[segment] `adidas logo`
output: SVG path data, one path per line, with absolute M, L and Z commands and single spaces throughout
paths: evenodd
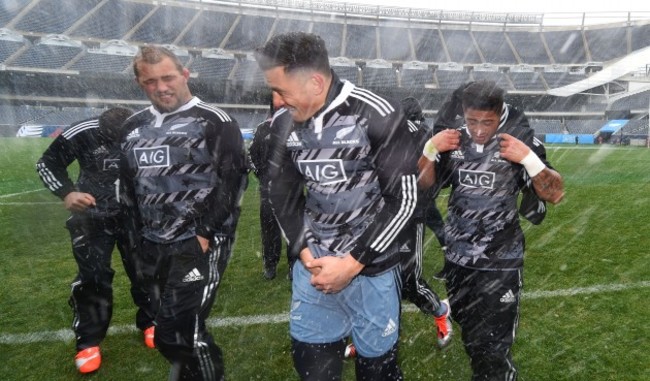
M 92 154 L 96 156 L 105 155 L 109 153 L 108 149 L 104 146 L 103 145 L 99 147 L 92 151 Z
M 293 131 L 287 140 L 286 146 L 289 147 L 298 147 L 302 146 L 302 143 L 298 137 L 299 136 L 294 132 Z
M 182 280 L 183 283 L 195 282 L 196 281 L 203 280 L 204 278 L 196 268 L 195 268 L 189 272 Z
M 511 289 L 507 291 L 500 299 L 500 302 L 505 303 L 511 303 L 515 302 L 515 296 Z
M 400 248 L 399 250 L 400 252 L 404 252 L 406 253 L 411 252 L 411 250 L 409 246 L 408 247 L 408 243 L 404 243 Z
M 462 151 L 460 150 L 455 150 L 450 153 L 451 157 L 455 159 L 459 159 L 464 160 L 464 155 Z
M 396 323 L 391 319 L 389 317 L 389 321 L 382 335 L 382 337 L 386 337 L 392 334 L 396 331 L 397 327 Z

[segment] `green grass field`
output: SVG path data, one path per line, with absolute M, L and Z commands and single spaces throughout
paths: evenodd
M 545 222 L 539 226 L 524 225 L 527 237 L 524 296 L 517 341 L 513 350 L 522 381 L 555 380 L 650 380 L 650 303 L 650 241 L 647 227 L 650 208 L 650 151 L 645 148 L 548 146 L 549 159 L 565 178 L 566 197 L 560 205 L 550 206 Z M 114 328 L 102 345 L 103 365 L 97 373 L 87 376 L 78 375 L 73 363 L 74 347 L 71 331 L 71 311 L 67 303 L 70 283 L 77 272 L 64 222 L 68 214 L 58 200 L 42 187 L 33 165 L 51 140 L 0 138 L 0 380 L 112 380 L 166 380 L 169 365 L 156 351 L 147 349 L 133 326 L 135 309 L 129 298 L 127 282 L 116 253 L 113 260 L 116 268 Z M 224 352 L 227 380 L 297 380 L 290 357 L 287 316 L 290 294 L 285 260 L 281 262 L 277 279 L 268 282 L 262 278 L 256 184 L 253 176 L 245 198 L 235 249 L 211 316 L 211 331 Z M 450 349 L 444 352 L 436 349 L 432 322 L 407 303 L 402 325 L 400 359 L 406 380 L 470 380 L 469 364 L 457 334 Z M 425 276 L 429 278 L 441 267 L 441 252 L 430 231 L 426 238 Z M 352 363 L 346 364 L 345 380 L 354 380 Z M 430 284 L 444 296 L 444 286 L 431 278 Z M 444 208 L 447 199 L 443 193 L 438 204 Z

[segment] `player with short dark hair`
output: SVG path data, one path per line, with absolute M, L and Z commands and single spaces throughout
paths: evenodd
M 324 41 L 314 34 L 297 32 L 276 35 L 254 53 L 269 86 L 282 100 L 283 108 L 273 116 L 271 142 L 272 146 L 270 195 L 272 206 L 293 253 L 299 254 L 293 273 L 290 328 L 294 366 L 302 380 L 340 380 L 346 339 L 350 335 L 357 348 L 356 366 L 357 380 L 402 380 L 402 375 L 397 360 L 400 313 L 399 274 L 396 267 L 400 259 L 396 237 L 411 217 L 417 200 L 416 171 L 417 154 L 399 103 L 382 97 L 338 78 L 330 68 Z
M 65 207 L 72 213 L 65 224 L 71 236 L 73 254 L 78 266 L 78 273 L 71 286 L 70 304 L 74 313 L 73 326 L 77 352 L 75 363 L 80 373 L 91 373 L 101 366 L 100 344 L 106 335 L 112 315 L 113 301 L 112 281 L 115 273 L 111 265 L 113 248 L 117 246 L 127 275 L 131 282 L 131 294 L 136 305 L 140 307 L 136 316 L 136 326 L 143 331 L 154 323 L 142 309 L 148 305 L 148 295 L 137 283 L 134 264 L 132 260 L 137 241 L 136 228 L 131 220 L 127 219 L 116 197 L 116 182 L 119 176 L 120 148 L 118 138 L 121 134 L 123 122 L 134 112 L 126 108 L 116 107 L 103 112 L 100 116 L 75 123 L 68 127 L 50 145 L 36 164 L 38 174 L 47 188 L 64 201 Z M 76 184 L 70 177 L 67 169 L 74 161 L 78 162 L 80 171 Z
M 215 301 L 216 293 L 230 257 L 240 210 L 240 202 L 247 183 L 247 166 L 243 140 L 237 122 L 221 109 L 208 105 L 192 95 L 188 86 L 189 72 L 172 52 L 162 47 L 147 46 L 142 48 L 133 61 L 136 80 L 151 102 L 151 106 L 135 114 L 125 123 L 129 133 L 123 144 L 122 182 L 124 199 L 141 221 L 142 247 L 139 253 L 142 281 L 149 288 L 152 301 L 149 312 L 155 319 L 155 346 L 171 364 L 170 380 L 220 380 L 225 376 L 221 349 L 215 343 L 206 326 L 206 320 Z
M 564 195 L 562 176 L 549 165 L 543 145 L 535 136 L 522 112 L 504 102 L 505 91 L 490 81 L 477 81 L 463 88 L 461 98 L 464 124 L 456 129 L 445 129 L 437 133 L 426 143 L 419 161 L 420 174 L 419 183 L 425 189 L 435 184 L 451 187 L 445 231 L 447 240 L 445 278 L 453 318 L 461 327 L 462 338 L 473 372 L 472 380 L 515 380 L 518 373 L 512 361 L 511 351 L 519 318 L 519 305 L 523 281 L 524 235 L 519 223 L 518 195 L 525 189 L 530 189 L 538 206 L 545 201 L 559 203 Z M 530 216 L 543 218 L 543 213 Z

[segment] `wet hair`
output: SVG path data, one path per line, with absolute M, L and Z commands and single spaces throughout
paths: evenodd
M 504 101 L 505 90 L 497 86 L 497 85 L 494 81 L 482 80 L 468 84 L 463 91 L 462 96 L 462 104 L 464 110 L 471 109 L 486 111 L 493 111 L 498 114 L 501 113 Z
M 283 67 L 286 74 L 287 73 L 297 70 L 311 69 L 329 75 L 330 71 L 329 59 L 328 54 L 324 40 L 318 35 L 302 32 L 291 32 L 287 33 L 275 35 L 262 46 L 256 48 L 254 54 L 259 66 L 261 70 L 265 71 L 278 67 Z
M 422 108 L 420 102 L 415 98 L 411 96 L 401 99 L 401 104 L 403 108 L 406 118 L 411 121 L 416 122 L 421 122 L 425 119 L 423 115 Z
M 161 62 L 166 56 L 172 60 L 179 72 L 182 72 L 184 67 L 179 58 L 170 50 L 164 47 L 151 45 L 152 46 L 142 46 L 133 61 L 133 69 L 136 79 L 139 75 L 138 68 L 138 63 L 152 64 L 156 64 Z
M 122 107 L 114 107 L 103 112 L 98 118 L 100 133 L 110 140 L 116 142 L 122 140 L 124 133 L 122 127 L 124 123 L 134 112 L 130 109 Z

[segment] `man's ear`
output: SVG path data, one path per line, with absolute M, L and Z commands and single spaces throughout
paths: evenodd
M 310 82 L 312 83 L 313 89 L 313 94 L 316 95 L 320 95 L 328 90 L 326 87 L 326 79 L 321 73 L 315 72 L 311 75 Z

